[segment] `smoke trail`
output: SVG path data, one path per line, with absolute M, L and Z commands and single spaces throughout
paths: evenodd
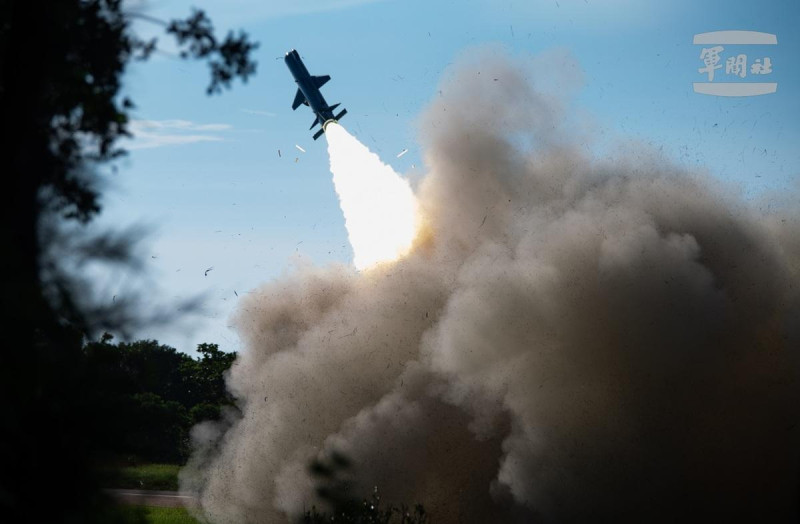
M 354 265 L 360 270 L 382 262 L 394 260 L 408 251 L 415 236 L 417 208 L 415 198 L 408 183 L 400 177 L 393 170 L 338 124 L 333 123 L 325 127 L 334 185 L 340 201 L 350 242 L 354 251 Z
M 797 517 L 798 353 L 800 342 L 800 224 L 795 193 L 784 198 L 793 203 L 770 215 L 762 214 L 711 178 L 687 173 L 644 149 L 612 163 L 597 163 L 583 156 L 569 138 L 564 101 L 531 88 L 524 69 L 495 56 L 461 64 L 423 117 L 421 134 L 428 172 L 416 195 L 430 236 L 398 261 L 360 274 L 346 267 L 303 268 L 263 287 L 245 298 L 236 322 L 247 346 L 232 370 L 228 384 L 239 400 L 243 417 L 195 428 L 196 453 L 182 475 L 182 488 L 202 494 L 202 513 L 216 523 L 280 522 L 315 503 L 313 485 L 306 468 L 310 460 L 336 448 L 354 460 L 356 492 L 367 493 L 377 484 L 388 501 L 423 501 L 437 523 L 667 521 L 692 519 L 786 521 Z M 552 75 L 568 57 L 562 55 L 547 70 Z

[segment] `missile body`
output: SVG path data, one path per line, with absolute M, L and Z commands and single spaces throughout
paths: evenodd
M 285 57 L 285 62 L 297 83 L 298 89 L 292 107 L 294 111 L 301 105 L 309 106 L 314 113 L 316 117 L 310 129 L 313 129 L 317 124 L 322 126 L 312 137 L 316 140 L 324 133 L 326 125 L 331 121 L 335 122 L 342 118 L 347 112 L 345 108 L 335 116 L 333 111 L 341 104 L 329 106 L 320 92 L 320 88 L 331 79 L 329 75 L 319 76 L 311 76 L 296 50 L 290 50 Z

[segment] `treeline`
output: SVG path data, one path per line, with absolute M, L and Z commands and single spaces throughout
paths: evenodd
M 109 453 L 105 460 L 128 463 L 153 462 L 184 463 L 189 453 L 189 431 L 193 425 L 204 420 L 218 419 L 225 406 L 235 409 L 233 399 L 225 388 L 225 374 L 235 359 L 236 353 L 223 353 L 216 344 L 199 344 L 197 350 L 199 356 L 195 358 L 152 340 L 113 343 L 113 336 L 105 334 L 100 341 L 85 344 L 83 350 L 85 369 L 91 398 L 87 399 L 102 421 L 97 436 L 100 446 Z

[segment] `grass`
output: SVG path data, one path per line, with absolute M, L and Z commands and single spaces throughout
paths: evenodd
M 115 488 L 141 489 L 148 490 L 161 490 L 174 491 L 178 490 L 178 472 L 182 466 L 169 464 L 146 464 L 134 466 L 126 466 L 110 472 L 105 483 L 106 487 Z
M 121 507 L 122 511 L 130 514 L 130 516 L 138 516 L 143 515 L 147 524 L 201 524 L 189 514 L 186 509 L 182 508 L 153 507 L 149 506 L 130 506 L 128 507 Z

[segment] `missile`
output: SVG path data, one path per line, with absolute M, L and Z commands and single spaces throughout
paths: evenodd
M 336 122 L 347 113 L 346 108 L 334 116 L 334 111 L 340 104 L 329 106 L 320 92 L 320 88 L 331 79 L 329 75 L 319 76 L 311 76 L 296 50 L 290 50 L 285 57 L 285 62 L 297 83 L 298 89 L 292 107 L 294 111 L 301 105 L 309 106 L 315 115 L 315 119 L 310 129 L 320 124 L 322 128 L 313 135 L 314 140 L 318 139 L 324 132 L 327 125 L 331 122 Z

